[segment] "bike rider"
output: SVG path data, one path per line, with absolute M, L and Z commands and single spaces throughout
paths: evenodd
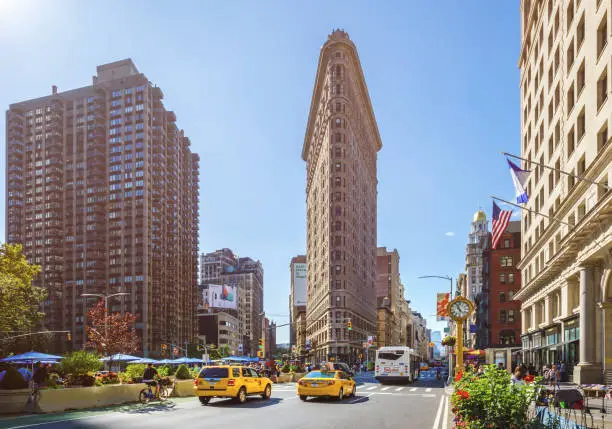
M 152 387 L 155 386 L 155 397 L 159 397 L 160 384 L 158 383 L 159 375 L 156 369 L 154 368 L 152 363 L 149 363 L 143 374 L 143 382 Z

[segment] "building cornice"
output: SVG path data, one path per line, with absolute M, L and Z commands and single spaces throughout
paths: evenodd
M 575 262 L 581 249 L 584 248 L 587 241 L 592 239 L 594 232 L 601 228 L 601 216 L 612 218 L 612 192 L 608 192 L 604 198 L 599 200 L 593 209 L 581 219 L 579 223 L 562 239 L 559 245 L 559 249 L 546 263 L 546 267 L 541 271 L 528 283 L 517 292 L 513 299 L 525 301 L 549 282 L 552 280 L 568 266 Z
M 569 193 L 553 216 L 558 219 L 564 218 L 570 211 L 574 209 L 579 199 L 585 195 L 592 184 L 583 180 L 579 180 Z M 597 157 L 591 165 L 587 169 L 583 175 L 584 178 L 595 182 L 601 174 L 605 172 L 606 167 L 612 164 L 612 141 L 609 141 L 603 153 Z M 521 261 L 517 264 L 517 268 L 521 270 L 527 266 L 533 258 L 537 256 L 543 247 L 554 234 L 558 231 L 559 227 L 551 227 L 550 223 L 542 235 L 528 252 L 522 256 Z M 566 236 L 561 242 L 562 244 L 566 239 L 578 227 L 580 221 Z M 599 205 L 599 201 L 589 213 L 594 212 Z

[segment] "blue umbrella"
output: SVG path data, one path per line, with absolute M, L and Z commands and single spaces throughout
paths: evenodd
M 184 357 L 180 357 L 182 358 L 175 359 L 172 361 L 171 362 L 171 363 L 176 364 L 183 364 L 190 363 L 190 358 Z
M 140 357 L 124 354 L 114 354 L 114 355 L 103 357 L 101 360 L 105 362 L 112 361 L 116 362 L 127 361 L 131 361 L 143 359 Z
M 133 361 L 129 361 L 128 363 L 133 364 L 156 364 L 161 363 L 158 361 L 153 359 L 147 358 L 141 358 Z
M 0 362 L 13 363 L 33 363 L 43 361 L 50 362 L 48 361 L 57 362 L 63 358 L 60 356 L 52 355 L 43 353 L 35 352 L 28 352 L 22 354 L 9 357 L 0 360 Z

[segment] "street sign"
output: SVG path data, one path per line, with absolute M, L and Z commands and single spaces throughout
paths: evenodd
M 243 344 L 239 344 L 238 347 L 239 352 L 243 352 Z

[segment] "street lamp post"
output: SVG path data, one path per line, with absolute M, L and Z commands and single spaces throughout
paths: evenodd
M 429 275 L 425 276 L 421 276 L 417 279 L 436 278 L 440 279 L 449 280 L 450 282 L 450 290 L 449 301 L 452 299 L 453 295 L 453 278 L 449 276 Z M 452 371 L 452 358 L 450 352 L 448 354 L 449 375 L 448 380 L 449 385 L 450 383 L 453 372 Z
M 81 296 L 86 298 L 89 297 L 96 297 L 103 298 L 105 302 L 105 317 L 108 316 L 108 299 L 112 297 L 129 295 L 129 293 L 125 292 L 119 292 L 121 293 L 116 293 L 108 295 L 104 294 L 100 294 L 88 293 L 81 294 Z M 107 339 L 108 332 L 108 328 L 106 320 L 105 322 L 105 336 Z

